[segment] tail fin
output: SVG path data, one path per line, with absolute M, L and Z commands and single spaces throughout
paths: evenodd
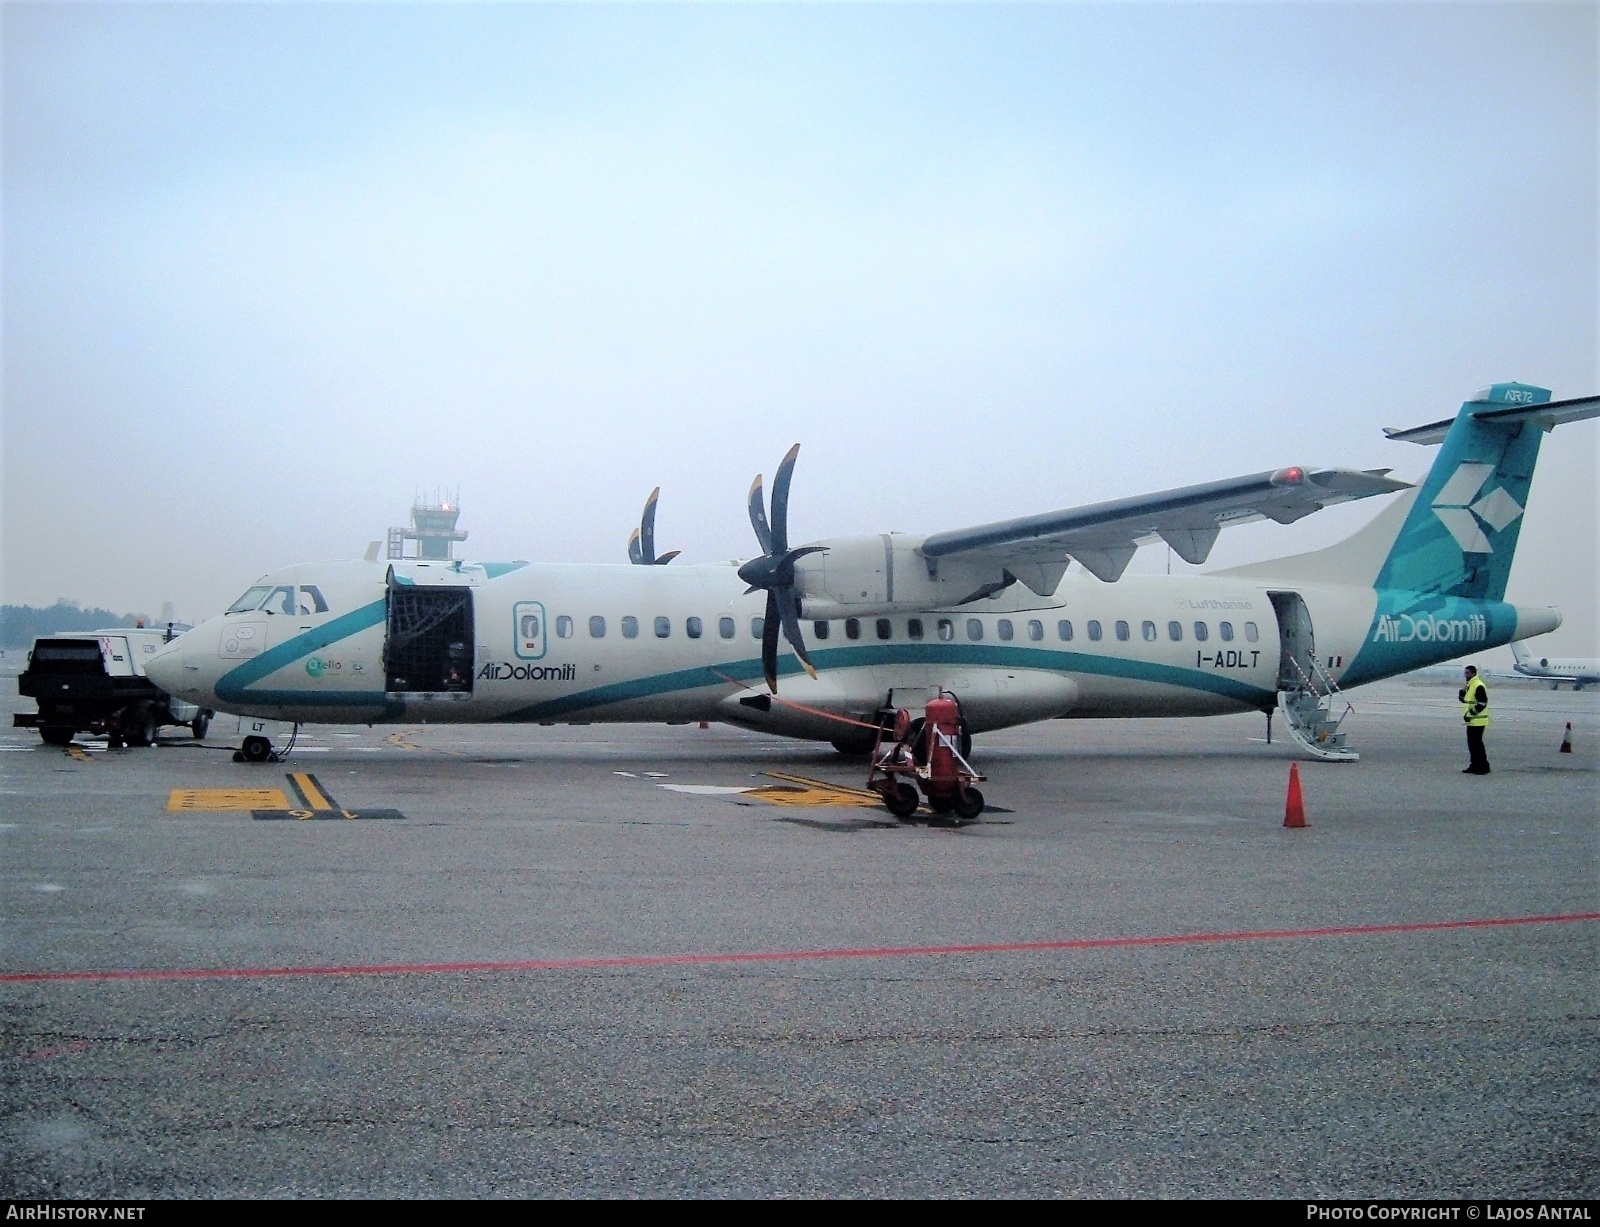
M 1517 383 L 1495 384 L 1464 405 L 1452 422 L 1435 424 L 1407 431 L 1389 431 L 1390 437 L 1423 443 L 1442 442 L 1441 451 L 1419 489 L 1375 582 L 1377 587 L 1497 601 L 1504 596 L 1545 426 L 1529 408 L 1549 405 L 1550 391 Z
M 1341 543 L 1318 551 L 1218 572 L 1295 581 L 1318 581 L 1365 585 L 1456 597 L 1499 600 L 1504 596 L 1543 433 L 1562 423 L 1600 416 L 1600 396 L 1552 403 L 1550 391 L 1518 383 L 1502 383 L 1483 390 L 1450 419 L 1407 430 L 1385 431 L 1391 439 L 1444 446 L 1419 488 L 1405 491 L 1369 524 Z
M 1509 646 L 1515 659 L 1518 664 L 1527 664 L 1533 659 L 1521 640 L 1513 641 Z

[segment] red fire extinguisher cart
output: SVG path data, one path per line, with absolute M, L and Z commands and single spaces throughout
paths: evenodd
M 917 811 L 922 795 L 935 815 L 955 814 L 961 821 L 974 821 L 984 810 L 984 797 L 973 784 L 987 780 L 961 754 L 962 725 L 959 702 L 944 690 L 927 703 L 923 717 L 914 720 L 906 709 L 896 710 L 893 728 L 881 730 L 872 753 L 867 787 L 883 797 L 886 807 L 899 818 L 909 818 Z

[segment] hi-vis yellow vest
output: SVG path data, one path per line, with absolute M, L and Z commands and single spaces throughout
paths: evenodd
M 1463 693 L 1464 711 L 1463 716 L 1465 725 L 1479 727 L 1487 726 L 1489 722 L 1487 689 L 1481 678 L 1474 676 L 1467 684 Z

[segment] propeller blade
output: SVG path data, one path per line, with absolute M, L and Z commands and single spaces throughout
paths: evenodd
M 765 679 L 772 693 L 777 693 L 777 652 L 781 618 L 775 594 L 770 588 L 767 593 L 766 610 L 763 626 L 762 643 L 762 659 Z
M 643 565 L 643 560 L 640 540 L 641 536 L 640 529 L 636 527 L 631 532 L 628 544 L 628 554 L 630 562 L 635 565 Z
M 763 554 L 771 554 L 773 550 L 773 537 L 767 521 L 763 496 L 763 479 L 759 473 L 751 485 L 748 500 L 751 522 Z
M 671 560 L 680 555 L 681 550 L 672 550 L 654 560 L 654 565 L 664 565 L 670 562 Z
M 655 546 L 655 524 L 657 504 L 660 492 L 659 486 L 652 490 L 645 503 L 641 521 L 640 547 L 643 565 L 652 565 L 656 563 Z
M 772 496 L 772 545 L 767 551 L 781 554 L 788 551 L 787 514 L 790 482 L 800 446 L 798 442 L 790 448 L 780 463 L 775 475 Z
M 781 613 L 782 627 L 786 638 L 809 675 L 815 680 L 817 675 L 804 644 L 798 616 L 799 608 L 798 599 L 792 587 L 785 587 L 773 593 Z

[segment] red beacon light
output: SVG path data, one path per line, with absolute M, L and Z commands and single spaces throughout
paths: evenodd
M 1296 486 L 1302 484 L 1305 479 L 1305 470 L 1299 466 L 1293 466 L 1275 471 L 1270 478 L 1271 484 L 1277 486 Z

